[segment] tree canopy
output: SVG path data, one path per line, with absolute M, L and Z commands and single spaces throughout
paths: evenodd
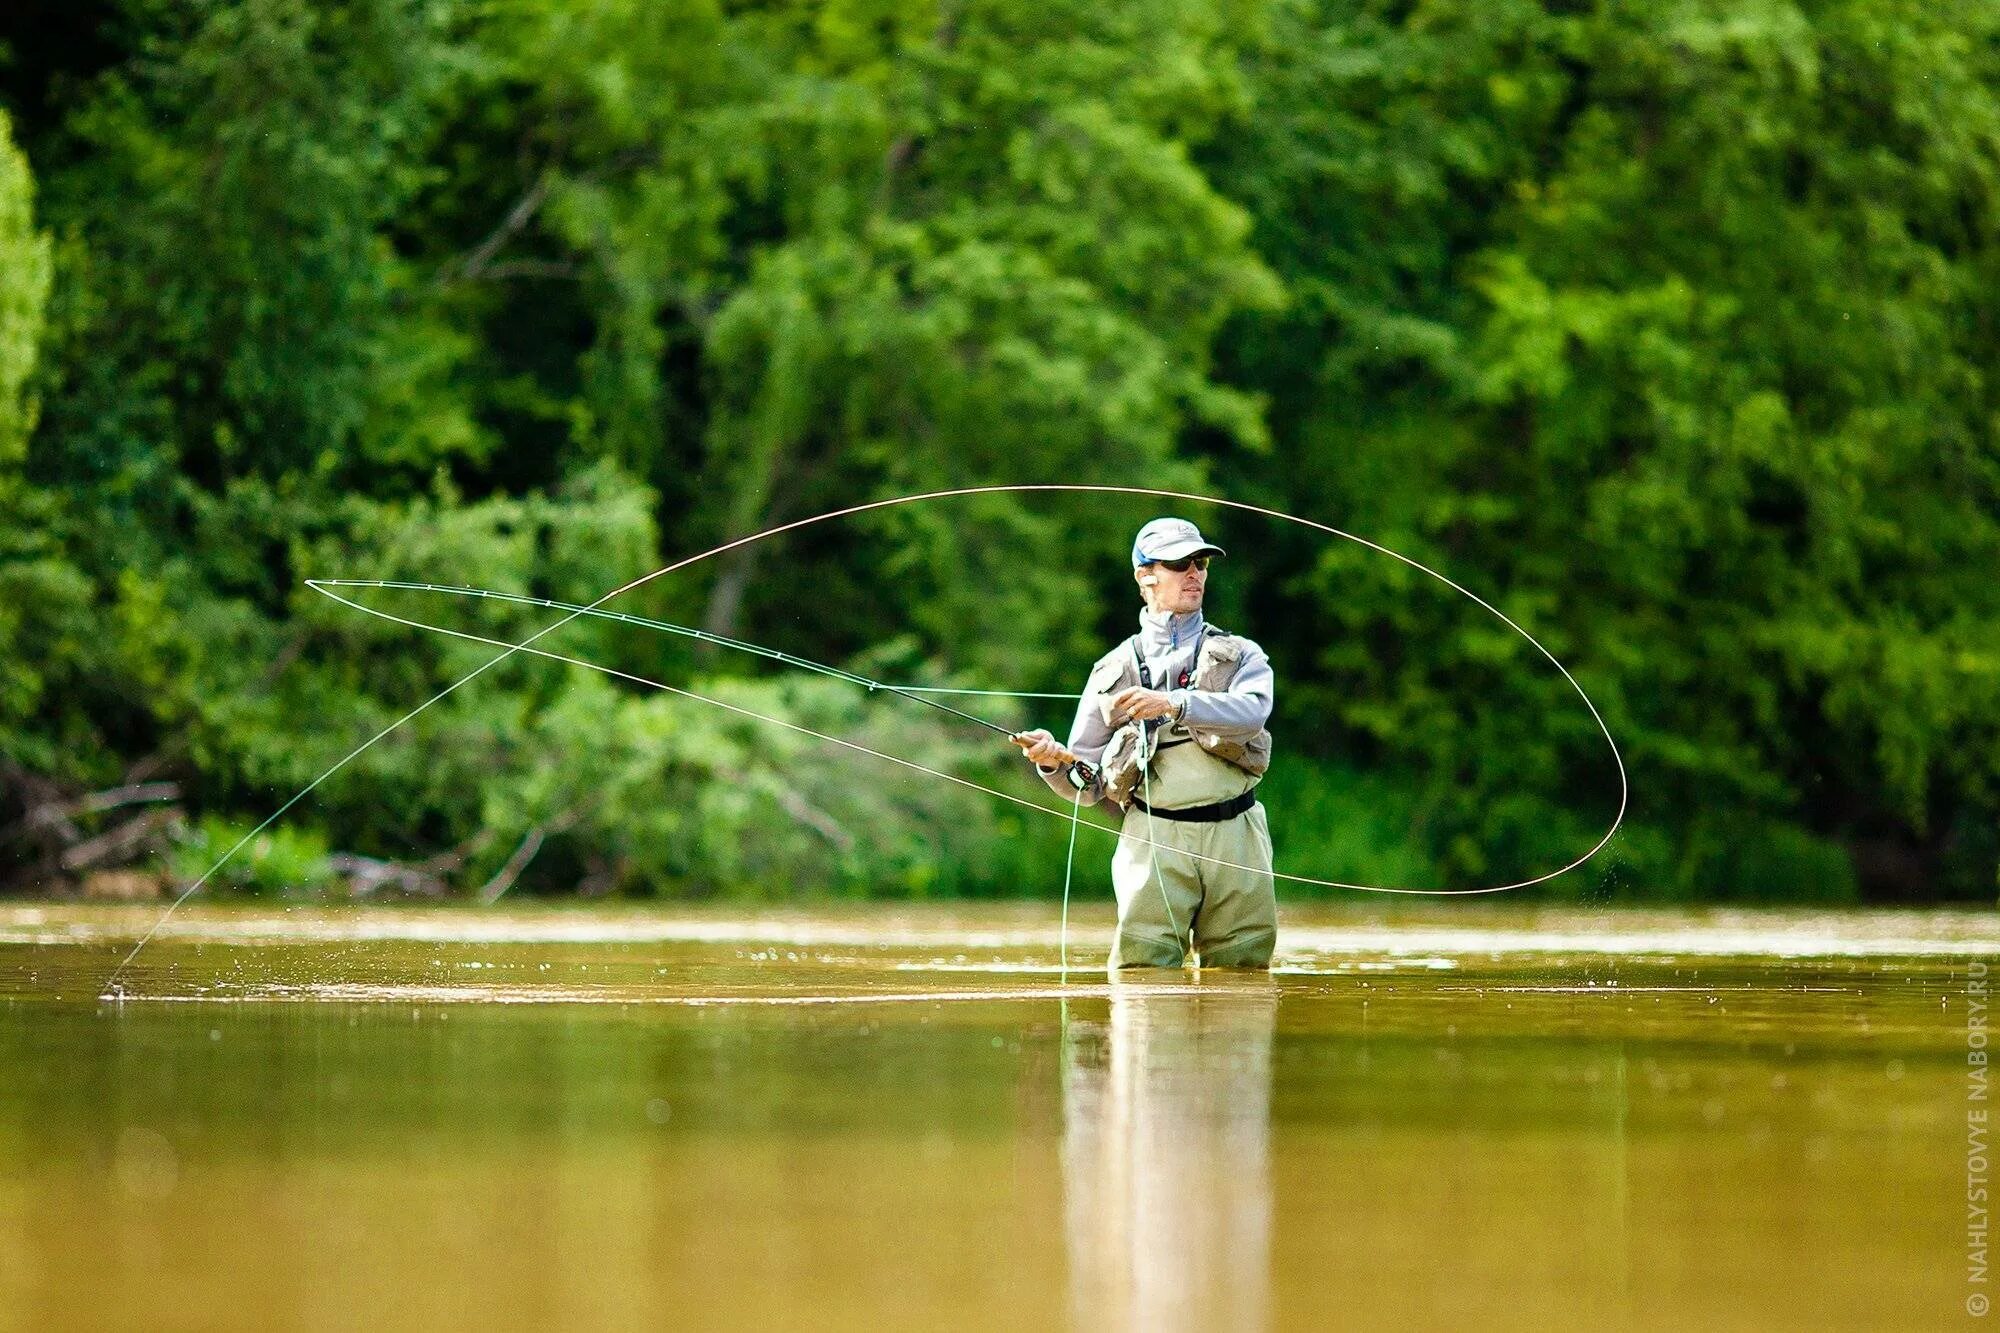
M 574 604 L 718 542 L 856 503 L 942 487 L 1072 481 L 1209 492 L 1315 518 L 1406 552 L 1479 593 L 1546 643 L 1602 708 L 1633 777 L 1627 830 L 1591 865 L 1540 892 L 1626 899 L 1926 900 L 1991 896 L 2000 855 L 2000 440 L 2000 12 L 1893 0 L 1575 5 L 1515 0 L 1142 0 L 1133 4 L 453 0 L 114 0 L 58 9 L 9 39 L 0 83 L 0 875 L 42 892 L 127 864 L 187 875 L 365 739 L 492 653 L 360 615 L 304 588 L 308 576 L 472 584 Z M 426 893 L 1041 894 L 1057 887 L 1061 823 L 634 683 L 518 655 L 447 698 L 319 788 L 230 872 L 236 886 Z M 1278 760 L 1267 787 L 1282 870 L 1439 887 L 1540 873 L 1586 849 L 1611 818 L 1616 778 L 1596 725 L 1559 672 L 1481 608 L 1380 555 L 1285 524 L 1194 506 L 1225 537 L 1214 618 L 1263 642 L 1279 670 Z M 743 547 L 615 605 L 891 679 L 1008 690 L 1068 691 L 1134 612 L 1125 548 L 1160 501 L 1021 493 L 883 510 Z M 1005 745 L 901 701 L 595 619 L 544 643 L 1034 796 Z M 526 638 L 560 612 L 377 589 L 370 605 L 491 637 Z M 1062 725 L 1059 703 L 984 705 L 1011 724 Z

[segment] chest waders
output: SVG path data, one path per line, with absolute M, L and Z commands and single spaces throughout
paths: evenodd
M 1198 725 L 1169 739 L 1166 718 L 1129 723 L 1108 746 L 1097 776 L 1108 801 L 1127 813 L 1111 872 L 1119 903 L 1119 926 L 1111 960 L 1113 973 L 1128 967 L 1179 967 L 1192 951 L 1199 967 L 1266 967 L 1274 946 L 1277 926 L 1268 821 L 1254 794 L 1255 781 L 1268 768 L 1269 732 L 1246 738 L 1203 732 Z M 1222 629 L 1205 625 L 1192 662 L 1161 682 L 1136 639 L 1101 658 L 1087 690 L 1112 722 L 1108 702 L 1128 686 L 1228 691 L 1244 659 L 1241 643 Z

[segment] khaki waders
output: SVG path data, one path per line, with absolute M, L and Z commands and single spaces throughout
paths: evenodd
M 1080 697 L 1067 748 L 1097 771 L 1080 797 L 1125 811 L 1112 869 L 1120 919 L 1109 968 L 1182 967 L 1191 949 L 1203 967 L 1267 969 L 1275 949 L 1276 911 L 1271 839 L 1265 811 L 1251 795 L 1270 763 L 1273 676 L 1268 657 L 1256 643 L 1206 624 L 1199 611 L 1175 613 L 1141 612 L 1141 632 L 1097 660 Z M 1117 712 L 1112 700 L 1133 684 L 1152 691 L 1158 681 L 1173 708 L 1170 718 L 1143 725 Z M 1042 780 L 1065 799 L 1077 799 L 1076 766 L 1041 769 Z
M 1203 967 L 1266 968 L 1272 959 L 1277 923 L 1271 840 L 1264 806 L 1255 803 L 1247 811 L 1216 823 L 1172 820 L 1159 813 L 1163 788 L 1198 798 L 1171 802 L 1176 807 L 1238 794 L 1252 783 L 1242 772 L 1190 745 L 1165 749 L 1154 757 L 1152 815 L 1135 805 L 1125 813 L 1111 869 L 1120 918 L 1109 970 L 1133 967 L 1181 967 L 1191 948 Z

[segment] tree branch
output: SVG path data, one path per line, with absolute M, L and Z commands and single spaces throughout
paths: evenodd
M 875 203 L 876 211 L 886 213 L 893 201 L 896 180 L 914 156 L 920 141 L 914 133 L 906 131 L 895 139 L 886 150 Z M 941 53 L 950 51 L 955 44 L 958 33 L 959 6 L 950 4 L 941 6 L 932 44 L 935 50 Z M 926 95 L 933 91 L 931 80 L 925 79 Z
M 548 836 L 566 831 L 582 817 L 585 808 L 578 806 L 566 810 L 543 824 L 531 827 L 506 863 L 475 895 L 482 904 L 490 905 L 510 889 L 538 853 Z
M 412 865 L 349 853 L 333 853 L 326 858 L 330 870 L 349 881 L 350 893 L 356 897 L 368 897 L 385 885 L 394 885 L 405 893 L 430 897 L 443 897 L 448 891 L 448 886 L 442 878 L 418 865 Z
M 576 280 L 582 275 L 574 262 L 523 259 L 499 262 L 485 268 L 480 276 L 493 282 L 511 278 L 536 278 L 556 280 Z
M 784 784 L 775 793 L 779 805 L 796 821 L 814 830 L 842 852 L 850 851 L 857 841 L 831 814 L 808 801 L 792 786 Z M 739 770 L 718 765 L 716 773 L 732 783 L 747 789 L 752 786 L 748 775 Z
M 181 794 L 180 786 L 171 780 L 127 785 L 89 794 L 76 801 L 71 808 L 72 815 L 93 814 L 131 804 L 178 800 Z
M 63 871 L 73 873 L 105 863 L 125 859 L 138 850 L 156 834 L 181 819 L 179 810 L 149 810 L 92 838 L 78 842 L 64 850 L 58 861 Z
M 456 281 L 479 279 L 502 247 L 526 227 L 546 200 L 553 187 L 553 172 L 544 169 L 494 230 L 477 246 L 460 259 L 448 261 L 441 267 L 435 279 L 436 285 L 444 286 Z

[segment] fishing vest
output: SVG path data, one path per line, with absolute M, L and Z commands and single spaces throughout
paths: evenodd
M 1150 739 L 1144 724 L 1134 720 L 1118 728 L 1105 748 L 1099 767 L 1104 793 L 1116 805 L 1126 807 L 1141 778 L 1141 754 Z M 1086 693 L 1096 704 L 1107 726 L 1114 725 L 1111 699 L 1120 691 L 1136 683 L 1153 689 L 1149 673 L 1130 639 L 1098 660 L 1088 678 Z M 1204 625 L 1204 635 L 1183 686 L 1206 692 L 1227 691 L 1244 657 L 1242 641 L 1218 628 Z M 1246 739 L 1209 734 L 1189 727 L 1189 734 L 1204 751 L 1260 778 L 1269 768 L 1272 739 L 1267 728 Z

